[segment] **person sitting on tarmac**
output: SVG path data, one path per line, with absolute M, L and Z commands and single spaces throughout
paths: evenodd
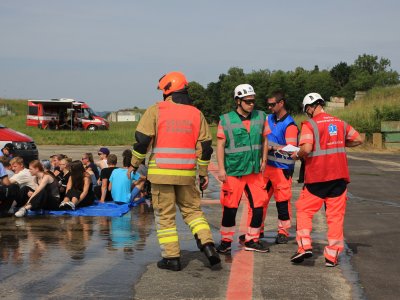
M 71 174 L 67 184 L 66 194 L 62 202 L 59 207 L 60 210 L 74 210 L 79 207 L 89 206 L 93 204 L 95 199 L 93 191 L 91 177 L 89 173 L 85 171 L 85 169 L 81 161 L 77 160 L 71 162 L 70 167 L 70 172 Z
M 3 148 L 2 148 L 0 152 L 0 156 L 4 156 L 8 158 L 12 158 L 14 156 L 15 152 L 15 151 L 14 147 L 12 143 L 6 143 Z
M 110 153 L 109 149 L 105 147 L 101 147 L 98 152 L 99 159 L 100 160 L 96 161 L 96 165 L 100 168 L 100 170 L 104 168 L 107 168 L 108 166 L 107 162 L 107 158 Z
M 2 163 L 0 161 L 0 182 L 1 180 L 0 189 L 0 213 L 2 214 L 7 213 L 10 208 L 13 201 L 8 195 L 9 193 L 9 187 L 11 184 L 5 169 Z
M 110 182 L 108 188 L 111 192 L 114 202 L 124 204 L 129 203 L 131 196 L 132 183 L 140 178 L 140 174 L 137 172 L 131 172 L 129 178 L 127 175 L 128 169 L 131 165 L 131 161 L 132 157 L 131 151 L 124 151 L 123 156 L 123 168 L 118 168 L 113 171 L 110 177 L 109 182 Z
M 108 167 L 104 168 L 101 170 L 99 179 L 100 185 L 98 185 L 94 187 L 94 191 L 97 199 L 99 199 L 99 202 L 112 201 L 113 201 L 112 195 L 108 188 L 109 179 L 112 173 L 117 167 L 117 157 L 115 154 L 111 154 L 107 157 L 107 161 Z
M 14 175 L 14 173 L 12 169 L 11 164 L 10 165 L 11 158 L 3 156 L 1 158 L 0 156 L 0 161 L 3 165 L 9 178 Z
M 91 171 L 94 175 L 95 179 L 93 183 L 95 186 L 96 184 L 96 182 L 99 178 L 99 171 L 95 163 L 94 164 L 93 154 L 89 152 L 83 154 L 81 159 L 82 163 L 84 166 L 85 170 L 91 174 Z
M 58 176 L 60 173 L 60 165 L 59 167 L 60 162 L 62 159 L 67 157 L 66 155 L 62 154 L 55 154 L 50 156 L 51 168 L 51 170 L 55 176 Z
M 17 203 L 17 207 L 21 207 L 15 214 L 16 217 L 22 217 L 26 215 L 28 210 L 37 210 L 41 209 L 52 210 L 56 209 L 59 205 L 60 201 L 59 189 L 58 188 L 58 183 L 55 176 L 50 172 L 44 170 L 43 166 L 40 161 L 34 159 L 29 165 L 29 170 L 32 176 L 36 176 L 35 181 L 38 186 L 35 191 L 26 195 L 26 197 L 22 197 L 18 199 L 16 199 Z
M 35 183 L 35 178 L 27 168 L 25 168 L 23 159 L 20 157 L 14 157 L 10 162 L 10 163 L 15 174 L 11 177 L 9 179 L 11 184 L 18 184 L 20 188 L 27 186 L 28 187 L 33 191 L 38 187 L 36 181 Z
M 67 184 L 70 176 L 70 172 L 69 167 L 70 169 L 70 164 L 72 161 L 72 159 L 70 158 L 65 158 L 61 160 L 59 165 L 60 167 L 60 172 L 58 176 L 57 175 L 57 179 L 59 183 L 60 199 L 64 199 L 66 191 Z

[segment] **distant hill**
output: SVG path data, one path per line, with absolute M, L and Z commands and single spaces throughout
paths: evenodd
M 95 111 L 96 114 L 101 117 L 104 117 L 111 113 L 111 111 Z

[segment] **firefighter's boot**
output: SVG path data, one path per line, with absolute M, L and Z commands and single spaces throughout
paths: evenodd
M 179 257 L 175 258 L 163 258 L 157 263 L 157 267 L 161 269 L 167 269 L 173 271 L 179 271 L 181 270 L 181 266 L 180 259 Z
M 202 250 L 209 261 L 211 266 L 213 266 L 218 264 L 222 261 L 221 260 L 217 252 L 213 243 L 206 243 L 203 247 L 203 249 Z

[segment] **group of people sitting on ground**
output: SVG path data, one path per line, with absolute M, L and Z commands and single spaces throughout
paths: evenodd
M 50 160 L 35 160 L 29 163 L 29 169 L 25 168 L 24 162 L 21 157 L 8 158 L 1 156 L 0 165 L 0 213 L 5 214 L 13 214 L 17 217 L 24 217 L 29 210 L 35 211 L 40 210 L 74 210 L 78 208 L 92 205 L 96 199 L 100 202 L 113 201 L 118 204 L 127 204 L 134 206 L 144 203 L 151 206 L 149 184 L 146 179 L 147 171 L 144 165 L 135 172 L 131 169 L 132 152 L 126 149 L 122 154 L 122 168 L 117 167 L 117 156 L 110 153 L 109 149 L 102 147 L 98 152 L 99 160 L 95 163 L 92 153 L 83 153 L 81 160 L 74 160 L 62 154 L 51 155 Z

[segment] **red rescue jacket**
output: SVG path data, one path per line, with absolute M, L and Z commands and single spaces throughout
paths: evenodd
M 309 183 L 324 182 L 339 179 L 343 179 L 350 182 L 346 152 L 345 148 L 346 134 L 346 129 L 347 123 L 335 117 L 325 113 L 320 113 L 313 118 L 303 123 L 303 126 L 306 126 L 311 129 L 314 135 L 313 151 L 305 158 L 305 184 Z

